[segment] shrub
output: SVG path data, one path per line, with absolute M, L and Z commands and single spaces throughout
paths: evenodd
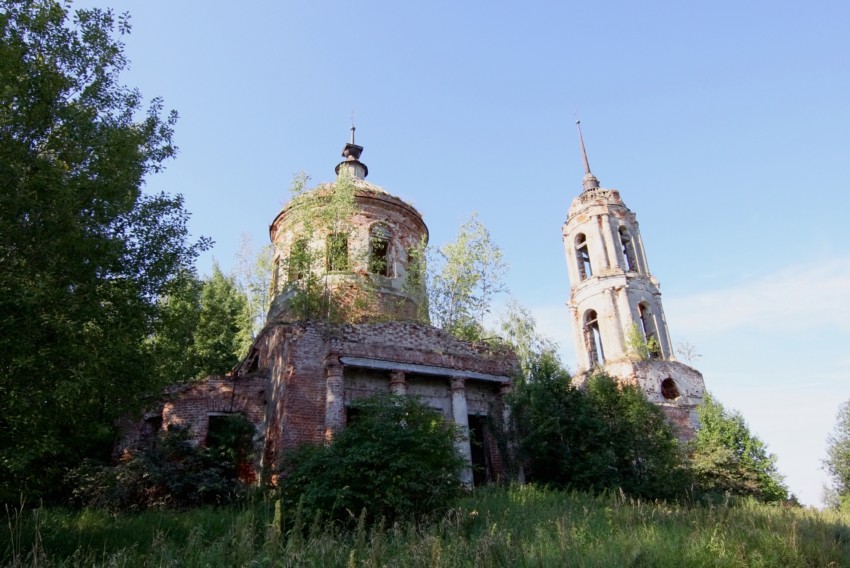
M 251 439 L 246 432 L 253 432 L 253 426 L 242 416 L 232 418 L 219 434 L 219 442 L 201 448 L 190 440 L 186 428 L 172 427 L 149 449 L 122 461 L 113 467 L 90 461 L 73 471 L 69 478 L 76 504 L 115 511 L 138 510 L 169 507 L 182 508 L 211 504 L 222 504 L 232 502 L 240 496 L 244 488 L 237 478 L 239 461 L 244 454 L 244 444 Z
M 687 480 L 677 442 L 660 409 L 646 400 L 642 392 L 634 386 L 620 384 L 605 375 L 592 376 L 583 388 L 575 388 L 565 371 L 555 365 L 535 366 L 528 382 L 518 384 L 511 400 L 513 423 L 521 458 L 525 464 L 528 479 L 557 487 L 598 492 L 610 489 L 620 489 L 633 496 L 652 499 L 673 497 L 685 490 Z
M 390 522 L 401 517 L 416 518 L 451 504 L 461 491 L 459 473 L 464 461 L 456 453 L 454 444 L 458 433 L 443 417 L 414 398 L 391 395 L 378 395 L 352 403 L 352 420 L 328 446 L 305 445 L 287 456 L 282 487 L 284 505 L 292 510 L 300 502 L 306 514 L 347 521 L 353 520 L 365 508 L 370 522 L 383 517 Z
M 761 501 L 776 502 L 788 499 L 788 490 L 776 466 L 776 456 L 768 452 L 765 443 L 751 433 L 743 416 L 738 411 L 727 411 L 720 402 L 707 393 L 698 410 L 701 425 L 690 445 L 690 465 L 698 489 L 708 496 L 736 495 L 751 496 Z

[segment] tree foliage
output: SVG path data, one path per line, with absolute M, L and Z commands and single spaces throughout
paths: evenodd
M 522 382 L 530 380 L 537 376 L 549 376 L 549 371 L 541 371 L 541 367 L 546 368 L 550 367 L 557 368 L 564 377 L 569 378 L 567 373 L 557 354 L 557 343 L 537 332 L 535 319 L 529 310 L 512 298 L 507 304 L 505 312 L 501 314 L 499 322 L 499 330 L 502 340 L 509 345 L 516 355 L 520 367 L 521 375 L 514 379 Z
M 742 415 L 738 412 L 729 412 L 713 397 L 708 392 L 698 410 L 700 426 L 691 445 L 690 466 L 697 484 L 704 492 L 751 496 L 764 501 L 776 501 L 788 499 L 788 492 L 776 467 L 776 457 L 768 452 L 764 443 L 751 433 Z
M 246 352 L 265 324 L 271 298 L 270 293 L 272 277 L 272 266 L 273 248 L 270 243 L 255 250 L 249 233 L 243 233 L 233 276 L 237 289 L 245 298 L 250 329 L 244 338 L 246 342 L 241 351 Z
M 674 497 L 684 490 L 687 479 L 675 436 L 659 408 L 647 401 L 642 392 L 634 386 L 620 384 L 605 375 L 592 376 L 582 389 L 571 384 L 567 373 L 550 359 L 542 359 L 534 371 L 530 380 L 517 386 L 511 400 L 513 422 L 518 440 L 520 457 L 526 464 L 528 478 L 533 481 L 570 489 L 593 491 L 621 489 L 628 494 L 649 499 Z
M 487 229 L 474 213 L 461 227 L 455 241 L 445 245 L 438 250 L 434 262 L 429 263 L 429 268 L 433 268 L 428 287 L 429 297 L 430 319 L 433 324 L 463 339 L 473 340 L 480 339 L 484 328 L 484 317 L 490 312 L 492 301 L 495 295 L 505 290 L 504 278 L 507 268 L 501 249 L 493 242 Z
M 832 479 L 832 484 L 828 491 L 826 496 L 828 504 L 837 508 L 850 509 L 850 399 L 839 407 L 834 430 L 827 438 L 827 457 L 824 463 L 825 469 Z
M 322 517 L 349 521 L 365 508 L 370 519 L 384 518 L 389 522 L 402 517 L 417 517 L 449 505 L 461 490 L 459 473 L 463 463 L 455 450 L 456 431 L 435 411 L 426 407 L 414 398 L 391 395 L 379 395 L 353 402 L 354 418 L 335 438 L 329 446 L 306 445 L 287 457 L 287 466 L 282 486 L 284 504 L 291 509 L 300 501 L 311 515 L 318 511 Z
M 211 276 L 201 281 L 191 272 L 185 273 L 169 287 L 169 293 L 162 298 L 160 304 L 161 316 L 157 323 L 155 335 L 150 338 L 149 343 L 162 383 L 169 384 L 201 379 L 210 375 L 223 375 L 233 368 L 246 353 L 252 339 L 252 320 L 246 297 L 237 287 L 234 278 L 224 274 L 215 262 Z
M 15 498 L 21 489 L 37 494 L 52 490 L 65 467 L 111 445 L 113 420 L 135 406 L 142 396 L 159 388 L 144 342 L 158 313 L 157 298 L 181 270 L 190 265 L 207 242 L 188 244 L 182 197 L 142 193 L 143 179 L 173 156 L 172 133 L 177 114 L 162 115 L 162 102 L 156 99 L 145 109 L 140 92 L 121 85 L 117 77 L 127 63 L 115 33 L 129 31 L 128 20 L 101 9 L 79 10 L 72 19 L 64 5 L 52 0 L 4 0 L 0 12 L 0 374 L 0 478 L 3 499 Z
M 230 370 L 246 353 L 246 345 L 250 343 L 251 325 L 246 298 L 237 288 L 233 278 L 222 273 L 217 263 L 214 263 L 212 275 L 203 284 L 200 296 L 200 308 L 198 326 L 195 333 L 195 344 L 194 351 L 197 358 L 201 375 L 222 374 Z
M 626 349 L 629 359 L 637 361 L 642 361 L 650 359 L 651 357 L 660 353 L 660 346 L 656 337 L 651 335 L 648 340 L 636 322 L 632 322 L 627 329 L 626 338 Z

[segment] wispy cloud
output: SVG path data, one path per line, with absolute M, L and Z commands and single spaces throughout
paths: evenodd
M 724 331 L 746 329 L 773 331 L 784 328 L 792 329 L 796 333 L 805 330 L 819 328 L 845 332 L 850 331 L 850 256 L 813 263 L 803 263 L 789 266 L 736 286 L 679 297 L 665 298 L 664 303 L 668 318 L 678 330 L 686 333 Z

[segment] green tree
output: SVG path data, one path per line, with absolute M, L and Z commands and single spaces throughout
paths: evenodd
M 676 439 L 660 410 L 646 400 L 641 391 L 634 386 L 622 385 L 604 374 L 591 377 L 583 388 L 577 388 L 571 384 L 567 373 L 550 358 L 543 357 L 535 366 L 530 380 L 519 384 L 511 397 L 513 423 L 519 445 L 520 458 L 526 463 L 528 480 L 576 490 L 598 491 L 618 488 L 631 495 L 649 499 L 674 497 L 683 491 L 687 481 Z
M 502 340 L 510 346 L 516 355 L 520 367 L 521 375 L 514 378 L 520 381 L 528 381 L 540 375 L 540 366 L 558 368 L 568 379 L 568 375 L 557 354 L 557 344 L 549 338 L 538 333 L 536 329 L 536 322 L 530 311 L 521 305 L 512 298 L 507 304 L 505 312 L 501 316 L 499 322 L 499 328 Z M 542 376 L 548 376 L 547 372 Z
M 249 233 L 243 233 L 234 271 L 234 280 L 238 289 L 246 300 L 246 307 L 251 326 L 250 333 L 246 335 L 247 344 L 243 346 L 246 352 L 250 344 L 264 327 L 271 298 L 270 294 L 272 275 L 272 268 L 273 247 L 269 244 L 255 249 Z
M 635 385 L 623 384 L 604 374 L 597 374 L 589 379 L 585 388 L 592 408 L 603 421 L 602 437 L 596 450 L 608 456 L 605 471 L 599 471 L 598 482 L 603 482 L 608 487 L 618 487 L 629 494 L 648 499 L 674 497 L 682 493 L 687 485 L 687 478 L 683 456 L 672 428 L 660 408 L 647 400 L 642 390 Z
M 64 4 L 53 0 L 3 0 L 0 12 L 0 374 L 0 499 L 17 499 L 21 490 L 37 495 L 54 491 L 63 472 L 83 456 L 110 450 L 115 418 L 135 407 L 143 396 L 159 389 L 149 354 L 143 346 L 158 312 L 157 298 L 181 270 L 191 265 L 205 241 L 189 245 L 182 197 L 142 193 L 143 180 L 176 153 L 171 138 L 177 114 L 162 115 L 162 102 L 156 98 L 145 110 L 140 92 L 121 85 L 117 78 L 126 65 L 123 47 L 114 34 L 130 30 L 126 17 L 116 18 L 110 10 L 79 10 L 72 18 Z
M 237 364 L 245 354 L 246 344 L 250 344 L 251 323 L 245 296 L 238 290 L 233 278 L 223 274 L 217 263 L 214 262 L 212 276 L 203 282 L 200 294 L 198 321 L 194 336 L 193 352 L 196 358 L 199 372 L 197 378 L 212 374 L 224 374 Z
M 660 353 L 660 347 L 656 338 L 652 336 L 647 340 L 636 321 L 631 324 L 627 329 L 626 338 L 626 349 L 628 357 L 632 360 L 641 361 L 648 360 L 654 355 Z
M 788 499 L 788 492 L 776 467 L 776 457 L 768 452 L 764 443 L 751 433 L 742 415 L 738 412 L 729 412 L 714 397 L 707 393 L 703 402 L 698 409 L 700 424 L 690 448 L 690 466 L 697 484 L 702 490 L 711 493 L 726 493 L 751 496 L 764 501 L 776 501 Z
M 216 261 L 211 276 L 203 280 L 198 279 L 194 271 L 186 271 L 168 287 L 168 292 L 160 300 L 160 307 L 155 334 L 151 336 L 148 343 L 162 384 L 171 384 L 202 379 L 209 375 L 220 375 L 226 373 L 245 355 L 252 339 L 252 318 L 247 309 L 247 299 L 235 284 L 234 278 L 224 274 Z
M 369 519 L 385 518 L 389 523 L 400 517 L 417 517 L 450 505 L 461 490 L 459 475 L 463 462 L 456 452 L 454 444 L 458 434 L 439 414 L 412 397 L 380 395 L 356 401 L 351 405 L 355 416 L 328 446 L 306 445 L 287 457 L 287 466 L 282 486 L 284 503 L 291 511 L 300 500 L 311 516 L 317 512 L 327 518 L 348 520 L 366 507 Z
M 835 508 L 850 509 L 850 399 L 839 407 L 834 430 L 827 438 L 827 457 L 823 464 L 832 479 L 832 484 L 826 494 L 826 502 Z
M 168 286 L 167 291 L 159 300 L 159 316 L 155 323 L 155 330 L 147 344 L 153 360 L 160 384 L 171 384 L 184 382 L 188 380 L 198 378 L 202 373 L 195 351 L 195 336 L 199 323 L 201 307 L 201 292 L 203 284 L 194 271 L 186 270 Z
M 431 323 L 461 338 L 471 340 L 480 339 L 483 334 L 485 316 L 490 312 L 492 300 L 496 294 L 505 291 L 504 277 L 507 270 L 501 250 L 492 240 L 488 231 L 474 213 L 461 227 L 456 240 L 440 248 L 433 262 L 428 265 L 433 268 L 428 287 Z

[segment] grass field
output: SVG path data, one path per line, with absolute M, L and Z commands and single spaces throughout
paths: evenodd
M 99 511 L 71 511 L 58 509 L 8 510 L 5 535 L 0 541 L 4 566 L 406 566 L 650 566 L 757 566 L 806 567 L 850 566 L 850 515 L 738 501 L 714 505 L 678 505 L 636 502 L 618 495 L 598 496 L 554 491 L 528 486 L 482 489 L 428 522 L 369 527 L 353 518 L 349 529 L 301 518 L 297 511 L 281 511 L 271 498 L 240 507 L 113 515 Z

